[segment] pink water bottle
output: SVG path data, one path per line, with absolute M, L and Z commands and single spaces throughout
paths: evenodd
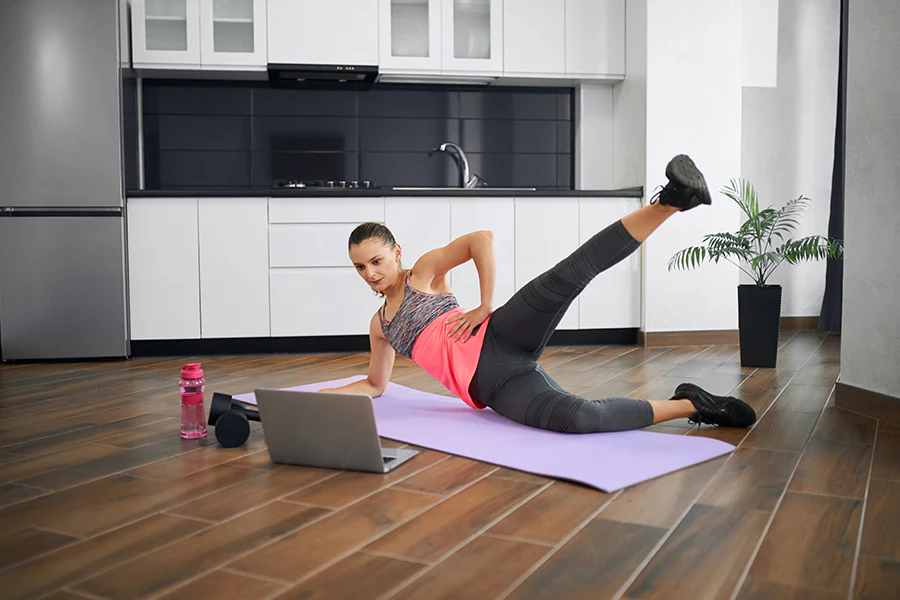
M 200 363 L 191 363 L 182 366 L 179 386 L 181 394 L 182 406 L 181 437 L 187 439 L 205 438 L 207 434 L 207 427 L 205 419 L 204 402 L 205 381 Z

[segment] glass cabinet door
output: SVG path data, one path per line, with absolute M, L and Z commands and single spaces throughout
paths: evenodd
M 199 0 L 132 0 L 133 61 L 136 67 L 151 65 L 163 65 L 197 67 L 200 65 Z
M 503 69 L 502 54 L 502 18 L 503 0 L 443 0 L 443 39 L 442 72 L 489 74 L 501 75 Z
M 256 66 L 262 68 L 266 67 L 266 0 L 201 0 L 200 14 L 201 24 L 201 62 L 204 67 L 245 67 Z
M 441 30 L 442 0 L 380 0 L 379 13 L 380 50 L 379 67 L 381 72 L 441 73 Z

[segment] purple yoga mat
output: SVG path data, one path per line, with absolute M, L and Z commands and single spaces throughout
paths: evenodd
M 607 492 L 611 492 L 730 453 L 736 446 L 715 439 L 644 431 L 635 431 L 589 434 L 562 434 L 524 426 L 503 417 L 489 409 L 479 411 L 469 408 L 460 399 L 424 392 L 390 382 L 384 395 L 373 399 L 377 430 L 382 437 L 539 475 L 578 482 Z M 336 387 L 366 377 L 360 376 L 287 388 L 291 390 L 314 391 L 327 387 Z M 241 402 L 257 404 L 253 392 L 232 396 Z

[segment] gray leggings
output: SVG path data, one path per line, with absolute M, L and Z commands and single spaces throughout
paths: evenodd
M 562 261 L 521 288 L 509 301 L 494 312 L 489 322 L 477 368 L 469 388 L 470 394 L 499 414 L 525 425 L 565 433 L 589 433 L 628 430 L 650 426 L 653 421 L 652 406 L 645 400 L 616 397 L 594 400 L 588 400 L 567 392 L 545 372 L 538 362 L 552 334 L 574 299 L 599 273 L 613 266 L 634 252 L 641 244 L 627 232 L 621 221 L 617 221 L 595 235 Z

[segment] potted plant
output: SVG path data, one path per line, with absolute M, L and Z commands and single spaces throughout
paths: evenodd
M 777 210 L 770 207 L 760 211 L 757 193 L 752 184 L 743 179 L 733 179 L 721 192 L 738 204 L 746 218 L 736 233 L 716 233 L 703 237 L 704 245 L 686 248 L 676 253 L 669 261 L 668 269 L 693 269 L 705 261 L 719 262 L 721 258 L 737 266 L 752 278 L 753 284 L 738 285 L 738 304 L 741 365 L 752 367 L 775 367 L 780 329 L 782 289 L 780 285 L 771 285 L 766 282 L 783 261 L 796 265 L 800 261 L 842 257 L 843 253 L 843 241 L 816 235 L 795 240 L 788 237 L 798 223 L 798 218 L 810 200 L 802 195 Z

